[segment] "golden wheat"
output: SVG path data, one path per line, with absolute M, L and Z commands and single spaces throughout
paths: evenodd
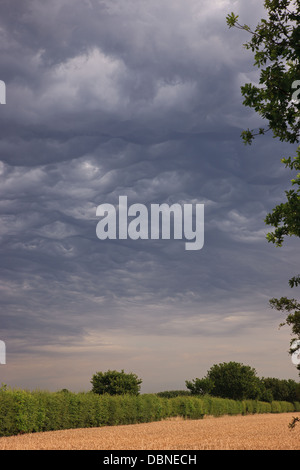
M 175 450 L 300 450 L 300 426 L 296 425 L 295 429 L 290 430 L 288 426 L 295 414 L 287 413 L 280 414 L 270 414 L 239 416 L 225 416 L 217 418 L 208 417 L 201 420 L 191 420 L 175 419 L 152 423 L 95 428 L 66 430 L 41 433 L 27 434 L 0 438 L 0 450 Z

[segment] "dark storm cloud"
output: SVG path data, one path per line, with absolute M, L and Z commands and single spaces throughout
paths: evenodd
M 130 1 L 58 1 L 48 2 L 7 0 L 1 3 L 1 78 L 7 83 L 7 105 L 1 106 L 0 127 L 1 302 L 2 306 L 1 334 L 15 353 L 32 354 L 35 348 L 63 341 L 72 346 L 91 331 L 102 331 L 104 344 L 105 331 L 122 331 L 126 334 L 176 335 L 224 335 L 238 333 L 255 325 L 257 318 L 268 324 L 268 313 L 260 311 L 267 303 L 272 285 L 288 278 L 294 262 L 286 263 L 275 280 L 270 274 L 276 272 L 279 260 L 290 256 L 288 248 L 278 253 L 266 248 L 264 216 L 280 200 L 287 176 L 277 168 L 282 154 L 268 137 L 256 150 L 244 148 L 239 138 L 242 128 L 260 126 L 260 120 L 243 107 L 239 88 L 244 82 L 258 78 L 252 69 L 252 58 L 238 45 L 245 41 L 236 31 L 228 31 L 225 18 L 237 2 Z M 205 204 L 205 244 L 202 251 L 187 253 L 180 241 L 100 241 L 96 236 L 96 206 L 106 202 L 117 205 L 119 195 L 127 195 L 130 204 L 136 202 L 144 204 L 185 202 Z M 238 2 L 240 13 L 255 23 L 263 11 L 259 1 Z

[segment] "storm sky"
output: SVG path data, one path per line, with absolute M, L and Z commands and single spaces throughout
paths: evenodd
M 228 28 L 225 17 L 232 11 L 240 15 L 240 21 L 254 27 L 265 14 L 262 0 L 121 0 L 2 0 L 0 8 L 0 79 L 6 83 L 6 104 L 0 106 L 0 241 L 1 257 L 0 270 L 1 308 L 0 339 L 5 341 L 7 350 L 6 365 L 0 365 L 0 381 L 14 387 L 55 390 L 66 388 L 74 391 L 89 390 L 94 372 L 115 369 L 135 373 L 143 379 L 142 392 L 185 388 L 185 381 L 204 376 L 213 364 L 231 361 L 241 362 L 255 368 L 259 376 L 299 379 L 288 352 L 290 337 L 289 327 L 277 329 L 284 316 L 268 306 L 271 297 L 293 296 L 287 280 L 298 273 L 299 262 L 297 240 L 289 239 L 281 249 L 266 241 L 265 215 L 283 200 L 292 175 L 280 162 L 281 157 L 293 154 L 295 147 L 280 143 L 267 134 L 246 147 L 240 139 L 241 130 L 260 127 L 263 123 L 253 111 L 243 105 L 240 87 L 247 82 L 257 83 L 259 75 L 253 64 L 253 55 L 242 46 L 248 39 L 247 33 Z M 107 202 L 117 207 L 120 196 L 126 195 L 130 204 L 205 204 L 205 246 L 199 251 L 185 251 L 183 240 L 99 240 L 96 235 L 96 207 Z

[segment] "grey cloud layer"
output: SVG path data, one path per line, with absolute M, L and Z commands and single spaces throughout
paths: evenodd
M 212 323 L 217 336 L 253 325 L 258 316 L 268 322 L 268 313 L 261 314 L 274 286 L 286 281 L 293 266 L 292 259 L 275 279 L 270 275 L 278 266 L 278 253 L 266 248 L 264 216 L 281 197 L 288 176 L 277 169 L 281 153 L 270 138 L 253 150 L 244 147 L 238 138 L 242 128 L 259 125 L 260 121 L 242 106 L 239 86 L 251 76 L 252 58 L 238 46 L 245 40 L 236 32 L 229 32 L 224 17 L 234 8 L 236 2 L 160 1 L 58 1 L 48 2 L 7 0 L 1 3 L 1 78 L 7 82 L 7 105 L 0 110 L 0 181 L 1 300 L 2 306 L 1 333 L 18 353 L 29 351 L 35 345 L 49 344 L 61 337 L 72 342 L 90 330 L 123 329 L 124 333 L 179 334 L 213 334 Z M 186 253 L 181 242 L 147 241 L 99 241 L 96 237 L 96 205 L 106 202 L 117 204 L 119 195 L 128 195 L 130 203 L 175 202 L 181 201 L 205 203 L 205 247 L 200 253 Z M 260 1 L 238 2 L 239 11 L 255 23 L 262 13 Z M 240 314 L 243 321 L 232 322 L 224 319 Z M 287 259 L 291 252 L 286 248 L 279 256 Z M 27 343 L 16 341 L 25 334 Z M 253 318 L 245 316 L 251 310 Z

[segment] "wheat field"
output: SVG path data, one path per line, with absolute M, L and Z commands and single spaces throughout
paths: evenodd
M 163 421 L 143 424 L 127 425 L 98 428 L 78 429 L 29 434 L 0 438 L 0 450 L 175 450 L 300 450 L 300 423 L 292 431 L 288 426 L 294 416 L 300 415 L 288 413 L 270 414 L 239 416 L 208 417 L 201 420 L 184 420 L 179 418 Z

